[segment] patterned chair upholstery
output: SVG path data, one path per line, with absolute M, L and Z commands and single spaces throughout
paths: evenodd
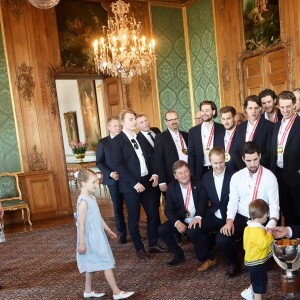
M 28 222 L 29 223 L 31 227 L 32 225 L 30 218 L 30 210 L 28 204 L 25 200 L 22 200 L 21 190 L 20 192 L 18 177 L 16 173 L 0 173 L 0 200 L 4 211 L 10 211 L 21 210 L 22 212 L 22 219 L 25 225 L 24 212 L 25 208 L 27 212 L 27 216 Z

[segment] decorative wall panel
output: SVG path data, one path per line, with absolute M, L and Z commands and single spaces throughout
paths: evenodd
M 188 7 L 187 8 L 188 31 L 189 35 L 190 53 L 195 104 L 195 111 L 199 111 L 199 103 L 204 100 L 210 100 L 215 102 L 218 108 L 220 107 L 218 74 L 215 39 L 214 28 L 214 24 L 212 2 L 211 0 L 202 0 Z
M 180 118 L 180 128 L 187 131 L 192 126 L 190 100 L 187 69 L 184 35 L 183 26 L 182 13 L 181 9 L 174 8 L 152 7 L 152 15 L 153 33 L 154 37 L 157 42 L 156 53 L 157 51 L 157 75 L 160 109 L 162 120 L 164 120 L 164 114 L 168 109 L 172 109 L 176 111 Z M 165 128 L 164 122 L 162 121 L 164 127 Z
M 7 68 L 4 49 L 3 44 L 2 35 L 0 35 L 0 172 L 20 172 L 21 170 L 19 151 L 15 124 L 12 103 L 9 84 L 8 77 Z

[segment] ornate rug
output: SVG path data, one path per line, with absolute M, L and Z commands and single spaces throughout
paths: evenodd
M 75 254 L 76 228 L 72 224 L 39 231 L 6 235 L 7 241 L 0 245 L 0 282 L 4 287 L 0 292 L 0 299 L 14 300 L 55 299 L 83 299 L 84 284 L 85 280 L 84 274 L 79 274 L 76 263 Z M 225 276 L 225 264 L 220 253 L 217 253 L 218 265 L 203 273 L 198 272 L 193 245 L 187 242 L 182 245 L 186 256 L 186 261 L 181 265 L 174 267 L 169 267 L 165 264 L 172 258 L 172 254 L 153 254 L 148 262 L 140 261 L 136 256 L 131 241 L 121 246 L 115 241 L 111 241 L 112 249 L 117 263 L 115 273 L 120 289 L 137 291 L 136 295 L 129 299 L 158 300 L 191 300 L 195 299 L 206 300 L 228 300 L 241 299 L 240 292 L 249 285 L 249 278 L 245 269 L 238 277 L 230 279 Z M 273 263 L 269 272 L 268 292 L 264 299 L 294 299 L 281 295 L 280 288 L 280 277 L 281 271 L 278 266 Z M 94 279 L 94 290 L 107 293 L 102 299 L 112 299 L 112 294 L 102 272 L 96 272 Z M 144 225 L 141 232 L 145 235 Z M 107 224 L 112 225 L 112 219 Z

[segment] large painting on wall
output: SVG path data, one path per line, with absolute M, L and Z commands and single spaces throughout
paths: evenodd
M 64 67 L 70 67 L 90 70 L 94 69 L 93 52 L 93 41 L 103 35 L 103 26 L 107 25 L 107 20 L 108 16 L 106 11 L 101 5 L 100 1 L 84 0 L 62 0 L 56 7 L 56 11 L 58 30 L 62 61 Z
M 243 0 L 243 9 L 244 31 L 245 41 L 247 50 L 254 50 L 262 45 L 267 47 L 279 41 L 280 41 L 280 31 L 279 8 L 279 0 Z
M 88 150 L 95 150 L 98 142 L 100 138 L 100 126 L 98 110 L 95 89 L 95 85 L 94 80 L 78 80 L 78 86 L 81 105 L 82 114 L 85 137 L 88 143 Z

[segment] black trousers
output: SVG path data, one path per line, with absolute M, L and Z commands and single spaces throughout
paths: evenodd
M 148 176 L 138 181 L 145 186 L 145 191 L 141 193 L 134 192 L 132 193 L 123 193 L 128 213 L 128 226 L 129 230 L 134 246 L 137 251 L 144 248 L 139 231 L 140 209 L 142 204 L 145 211 L 147 218 L 147 228 L 148 246 L 152 247 L 156 245 L 158 238 L 158 234 L 159 214 L 157 197 L 159 197 L 160 193 L 158 188 L 152 188 L 152 182 L 150 182 Z
M 172 253 L 177 254 L 178 254 L 183 251 L 176 241 L 176 237 L 175 237 L 178 232 L 178 231 L 174 225 L 169 220 L 162 224 L 161 224 L 158 230 L 160 238 L 162 239 Z M 201 247 L 200 227 L 199 229 L 198 225 L 195 229 L 187 229 L 186 233 L 187 233 L 188 238 L 191 240 L 194 245 L 197 259 L 201 261 L 202 259 L 200 251 L 198 254 L 198 252 Z M 188 223 L 184 225 L 188 226 Z
M 285 218 L 285 226 L 299 225 L 300 219 L 300 186 L 292 186 L 294 187 L 289 186 L 283 176 L 283 169 L 277 167 L 276 172 L 276 176 L 278 181 L 279 189 L 279 194 L 280 208 L 282 213 Z
M 121 236 L 126 237 L 127 233 L 127 231 L 124 214 L 123 207 L 124 199 L 123 201 L 123 196 L 120 192 L 119 190 L 119 186 L 118 184 L 116 185 L 108 185 L 109 190 L 110 194 L 113 204 L 115 220 L 116 226 L 118 231 Z
M 234 221 L 234 235 L 230 236 L 227 236 L 220 233 L 217 239 L 217 243 L 223 251 L 225 259 L 228 265 L 229 264 L 235 264 L 240 261 L 239 260 L 238 250 L 239 242 L 242 242 L 244 230 L 247 225 L 248 218 L 239 214 L 237 214 Z

